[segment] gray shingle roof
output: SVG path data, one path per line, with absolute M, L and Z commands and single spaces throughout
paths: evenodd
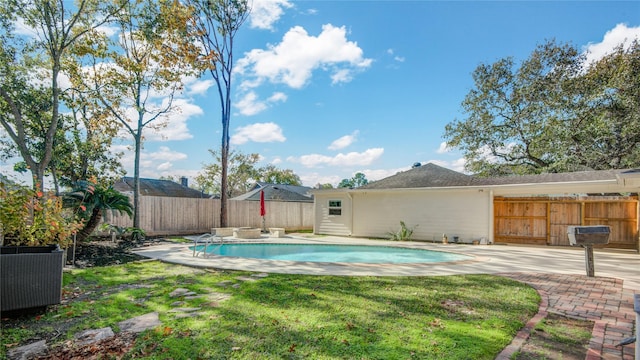
M 588 181 L 615 180 L 617 175 L 628 170 L 595 170 L 593 171 L 584 171 L 564 173 L 549 173 L 533 175 L 512 176 L 508 176 L 488 178 L 476 178 L 476 185 L 505 185 L 514 184 L 537 183 L 581 182 Z
M 522 184 L 549 183 L 614 180 L 619 175 L 640 175 L 640 169 L 583 171 L 567 173 L 551 173 L 535 175 L 512 176 L 481 178 L 464 174 L 429 163 L 368 184 L 358 189 L 390 189 L 436 187 L 482 186 Z
M 428 163 L 377 181 L 368 184 L 358 188 L 361 189 L 381 189 L 404 188 L 439 187 L 466 186 L 473 185 L 474 178 L 470 176 L 430 163 Z
M 260 201 L 260 191 L 264 191 L 265 195 L 265 200 L 274 201 L 306 202 L 313 202 L 313 198 L 310 192 L 311 188 L 302 186 L 299 186 L 276 184 L 258 183 L 254 188 L 254 189 L 242 195 L 233 198 L 230 200 L 237 200 Z
M 196 198 L 209 198 L 209 194 L 203 194 L 202 192 L 169 180 L 164 180 L 140 178 L 140 194 L 143 196 L 156 196 L 173 197 Z M 134 182 L 132 177 L 124 177 L 119 181 L 118 181 L 113 185 L 114 189 L 122 193 L 132 193 Z

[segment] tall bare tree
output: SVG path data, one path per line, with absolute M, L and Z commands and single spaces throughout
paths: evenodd
M 196 11 L 193 20 L 194 32 L 201 42 L 204 52 L 201 61 L 207 64 L 209 72 L 216 83 L 221 110 L 222 135 L 220 157 L 221 155 L 221 201 L 220 226 L 227 227 L 228 167 L 230 146 L 230 137 L 229 133 L 231 113 L 232 74 L 234 62 L 234 40 L 237 33 L 247 18 L 250 12 L 250 8 L 247 0 L 187 0 L 188 4 Z

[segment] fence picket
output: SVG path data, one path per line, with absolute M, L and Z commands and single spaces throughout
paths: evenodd
M 148 196 L 143 196 L 140 200 L 140 221 L 141 227 L 149 236 L 191 234 L 209 232 L 211 228 L 220 227 L 220 199 L 181 198 Z M 270 201 L 265 202 L 266 209 L 265 222 L 267 228 L 272 227 L 284 228 L 290 230 L 313 229 L 313 203 Z M 262 222 L 260 215 L 260 203 L 256 201 L 228 201 L 228 227 L 247 227 L 262 228 Z M 115 215 L 108 213 L 105 221 L 110 224 L 121 227 L 132 227 L 132 219 L 127 216 Z

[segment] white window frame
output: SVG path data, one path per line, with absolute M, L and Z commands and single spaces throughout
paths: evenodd
M 341 216 L 342 214 L 342 200 L 337 200 L 333 199 L 335 200 L 328 200 L 329 217 L 330 216 Z

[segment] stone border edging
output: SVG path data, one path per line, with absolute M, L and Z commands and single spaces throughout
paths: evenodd
M 541 298 L 539 306 L 538 313 L 529 320 L 522 329 L 520 329 L 510 344 L 506 347 L 503 350 L 496 358 L 496 360 L 509 360 L 513 354 L 520 350 L 530 336 L 531 333 L 535 326 L 548 315 L 549 298 L 547 292 L 543 290 L 536 289 Z

